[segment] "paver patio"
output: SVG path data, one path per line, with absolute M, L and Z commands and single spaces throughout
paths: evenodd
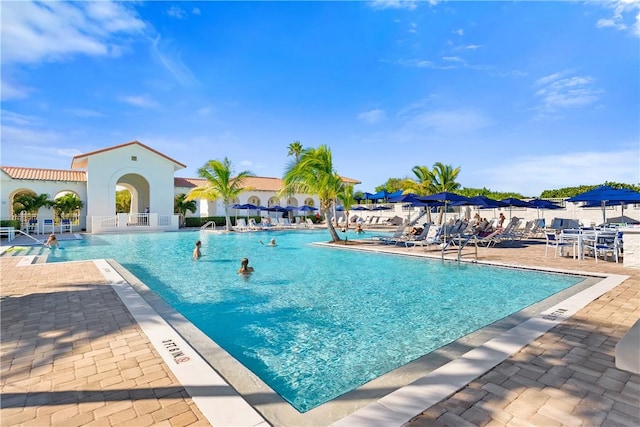
M 2 393 L 1 425 L 122 426 L 166 425 L 171 426 L 210 425 L 165 364 L 127 310 L 92 262 L 76 262 L 17 266 L 20 257 L 0 257 L 2 296 L 2 363 L 0 384 Z M 544 257 L 544 244 L 517 244 L 513 247 L 481 248 L 478 259 L 513 264 L 627 275 L 627 280 L 586 307 L 450 397 L 429 408 L 409 422 L 409 426 L 520 425 L 555 426 L 640 425 L 640 377 L 615 368 L 614 346 L 640 316 L 640 271 L 610 262 Z M 420 248 L 393 248 L 398 252 L 420 253 Z

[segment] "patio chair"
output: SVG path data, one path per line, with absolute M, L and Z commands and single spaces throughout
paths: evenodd
M 71 234 L 72 230 L 72 223 L 70 219 L 62 219 L 60 225 L 60 233 L 64 233 L 63 232 L 68 230 Z
M 53 219 L 43 219 L 42 228 L 42 232 L 43 234 L 47 234 L 48 232 L 53 233 L 55 232 L 55 228 L 54 221 Z
M 563 242 L 558 235 L 556 235 L 555 231 L 545 231 L 546 242 L 545 251 L 545 257 L 547 256 L 549 248 L 553 248 L 554 252 L 554 258 L 556 258 L 559 251 L 561 254 L 561 256 L 564 256 L 564 248 L 569 246 L 573 246 L 573 243 L 567 242 Z
M 39 233 L 39 221 L 36 219 L 30 219 L 29 221 L 28 219 L 26 230 L 27 234 L 31 234 L 32 232 Z

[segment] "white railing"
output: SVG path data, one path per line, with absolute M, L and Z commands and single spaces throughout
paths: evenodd
M 171 223 L 171 216 L 167 215 L 158 215 L 158 226 L 163 227 L 169 226 Z
M 104 228 L 114 227 L 118 227 L 118 217 L 116 216 L 107 216 L 103 217 L 94 217 L 92 218 L 97 218 L 101 227 Z
M 128 214 L 127 223 L 127 225 L 132 226 L 148 226 L 149 224 L 149 214 L 145 213 L 130 213 L 132 214 Z

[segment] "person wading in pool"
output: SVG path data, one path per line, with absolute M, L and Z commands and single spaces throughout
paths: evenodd
M 254 272 L 254 268 L 249 266 L 249 262 L 248 258 L 243 258 L 241 261 L 241 266 L 239 270 L 238 269 L 238 274 L 248 275 Z
M 44 245 L 50 248 L 57 248 L 59 247 L 59 243 L 55 235 L 55 234 L 52 233 L 48 238 L 48 239 Z
M 193 255 L 192 255 L 194 260 L 197 260 L 202 256 L 201 251 L 201 241 L 199 240 L 197 241 L 196 241 L 194 250 L 193 251 Z

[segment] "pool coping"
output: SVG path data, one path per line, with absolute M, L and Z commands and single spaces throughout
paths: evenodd
M 327 408 L 332 403 L 341 401 L 342 396 L 301 414 L 186 319 L 169 306 L 143 283 L 114 260 L 107 260 L 123 281 L 129 284 L 153 309 L 156 317 L 172 328 L 189 348 L 206 360 L 211 371 L 220 370 L 220 364 L 229 364 L 237 379 L 224 383 L 243 399 L 243 392 L 234 389 L 250 386 L 252 395 L 247 402 L 248 413 L 258 411 L 270 424 L 287 426 L 318 425 L 318 420 L 324 421 L 321 425 L 343 426 L 362 425 L 401 426 L 432 405 L 444 399 L 474 379 L 485 373 L 547 331 L 570 317 L 593 300 L 617 286 L 629 277 L 625 275 L 536 267 L 479 260 L 477 263 L 493 266 L 574 275 L 599 279 L 597 283 L 593 284 L 467 352 L 411 382 L 369 403 L 356 402 L 343 405 L 342 411 L 351 405 L 346 414 L 338 414 Z M 440 256 L 418 253 L 399 253 L 394 251 L 348 246 L 326 245 L 335 249 L 358 250 L 387 253 L 391 255 L 440 259 Z M 215 399 L 208 401 L 198 398 L 198 392 L 191 394 L 189 386 L 176 374 L 204 415 L 212 410 L 206 405 L 214 404 Z M 166 349 L 161 346 L 157 350 L 161 355 Z M 244 384 L 240 387 L 235 382 L 240 378 Z M 220 373 L 224 379 L 230 373 Z M 254 425 L 250 424 L 225 424 L 223 425 Z M 219 420 L 211 424 L 220 424 Z M 366 390 L 366 383 L 361 389 Z

